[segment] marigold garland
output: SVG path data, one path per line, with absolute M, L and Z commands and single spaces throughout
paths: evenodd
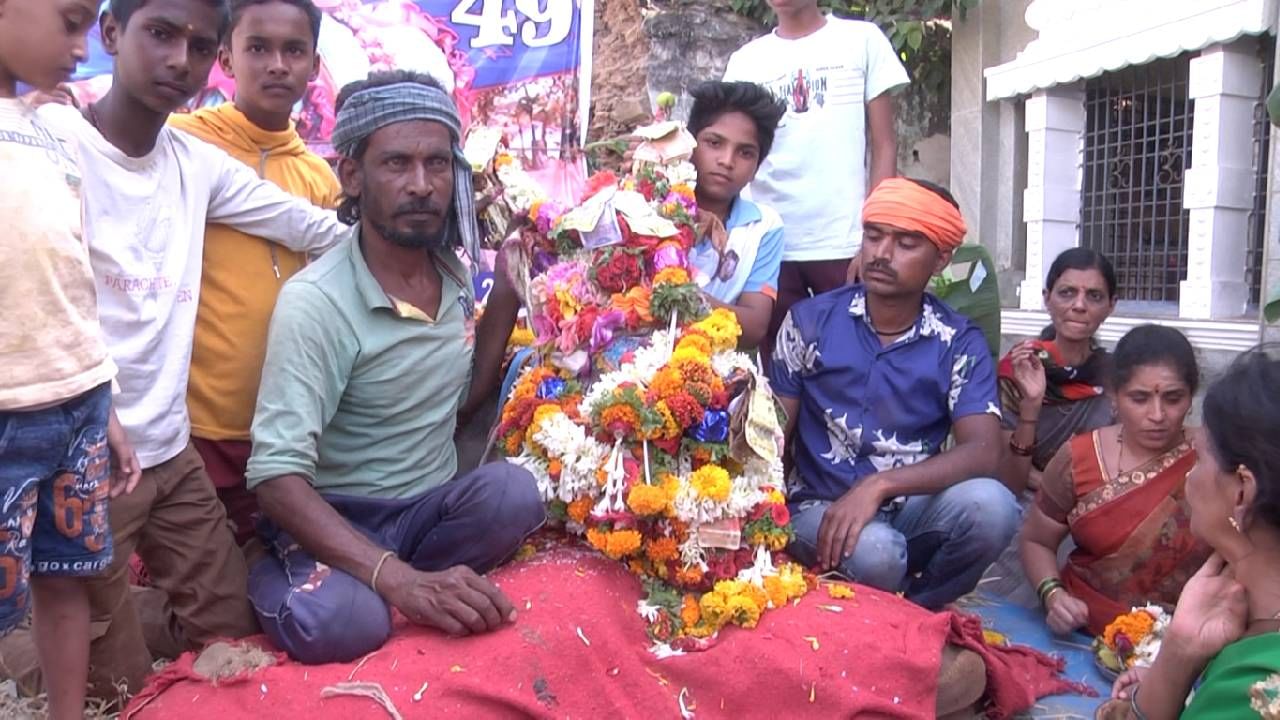
M 649 539 L 645 545 L 645 551 L 648 558 L 651 562 L 664 564 L 668 562 L 676 560 L 679 556 L 679 547 L 674 537 L 664 537 Z
M 620 559 L 634 554 L 641 549 L 642 535 L 634 530 L 626 530 L 608 531 L 590 527 L 587 531 L 587 537 L 590 544 L 604 554 L 612 559 Z
M 689 482 L 700 498 L 717 502 L 723 502 L 728 499 L 732 486 L 728 472 L 722 467 L 712 464 L 707 464 L 695 471 L 690 478 Z
M 639 484 L 632 487 L 627 497 L 627 504 L 636 514 L 644 516 L 664 514 L 670 509 L 672 498 L 663 487 Z

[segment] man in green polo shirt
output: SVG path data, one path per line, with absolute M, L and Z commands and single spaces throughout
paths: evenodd
M 515 466 L 497 462 L 457 478 L 453 439 L 457 411 L 469 384 L 474 338 L 474 299 L 470 275 L 455 253 L 459 243 L 474 254 L 477 248 L 470 169 L 461 153 L 458 112 L 448 94 L 430 77 L 398 71 L 375 74 L 342 90 L 332 142 L 342 156 L 338 168 L 345 197 L 338 216 L 354 224 L 350 238 L 286 283 L 274 312 L 252 434 L 253 450 L 246 475 L 265 516 L 258 530 L 271 553 L 250 570 L 250 597 L 267 636 L 294 658 L 307 663 L 348 662 L 380 647 L 391 633 L 390 605 L 414 622 L 457 635 L 487 632 L 515 619 L 512 603 L 483 574 L 511 556 L 528 534 L 544 523 L 544 510 L 531 474 Z

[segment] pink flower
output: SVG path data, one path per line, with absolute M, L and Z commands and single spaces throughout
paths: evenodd
M 596 352 L 608 345 L 613 339 L 615 330 L 626 325 L 626 315 L 618 310 L 610 310 L 601 314 L 596 320 L 592 328 L 592 334 L 590 348 L 592 352 Z
M 659 271 L 667 267 L 675 267 L 688 268 L 688 262 L 686 254 L 678 245 L 673 243 L 662 243 L 654 253 L 652 260 L 653 270 L 655 274 Z
M 535 343 L 540 345 L 550 342 L 558 333 L 555 323 L 546 314 L 538 314 L 533 316 L 531 322 L 535 337 Z

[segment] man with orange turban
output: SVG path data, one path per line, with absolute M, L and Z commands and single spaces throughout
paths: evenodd
M 1001 449 L 995 370 L 982 331 L 974 324 L 925 291 L 932 276 L 946 267 L 967 230 L 957 205 L 947 190 L 921 181 L 893 178 L 881 182 L 863 204 L 862 283 L 841 288 L 795 304 L 781 325 L 770 371 L 773 388 L 788 415 L 787 434 L 795 465 L 788 480 L 789 502 L 796 538 L 788 552 L 805 563 L 887 591 L 904 592 L 907 598 L 933 610 L 971 591 L 985 570 L 1012 540 L 1020 517 L 1014 495 L 994 478 Z M 942 450 L 950 435 L 955 441 L 950 450 Z

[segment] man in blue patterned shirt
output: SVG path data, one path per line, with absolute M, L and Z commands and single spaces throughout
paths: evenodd
M 796 304 L 782 323 L 770 371 L 773 388 L 788 415 L 787 433 L 795 464 L 789 483 L 789 499 L 796 535 L 789 551 L 800 561 L 906 597 L 934 610 L 972 590 L 983 573 L 1012 540 L 1020 515 L 1014 495 L 994 477 L 1001 451 L 995 370 L 981 329 L 925 291 L 931 276 L 945 268 L 967 231 L 956 203 L 943 188 L 897 177 L 881 183 L 868 198 L 863 209 L 864 239 L 861 254 L 864 283 L 835 290 Z M 954 444 L 944 451 L 949 435 Z

